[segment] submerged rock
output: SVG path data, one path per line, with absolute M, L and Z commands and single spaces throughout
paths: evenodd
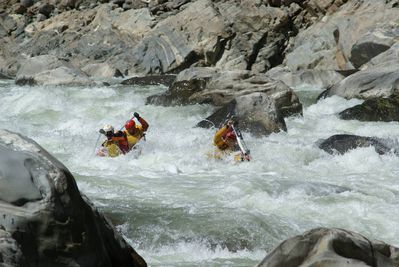
M 32 140 L 15 133 L 0 129 L 0 237 L 5 237 L 0 244 L 0 261 L 15 266 L 27 266 L 33 263 L 38 266 L 146 266 L 145 262 L 123 238 L 118 233 L 111 224 L 90 202 L 86 197 L 81 195 L 72 174 L 67 170 L 65 166 Z
M 339 118 L 347 120 L 372 121 L 383 121 L 387 122 L 392 121 L 399 121 L 399 99 L 395 97 L 396 98 L 378 98 L 370 99 L 365 101 L 361 104 L 347 109 L 339 113 Z
M 362 267 L 373 266 L 396 267 L 399 265 L 399 248 L 394 247 L 380 241 L 371 240 L 357 233 L 342 229 L 332 228 L 316 228 L 302 234 L 286 240 L 267 255 L 257 267 L 310 267 L 315 266 L 322 267 L 345 266 L 353 266 Z
M 398 143 L 391 140 L 378 138 L 374 137 L 367 137 L 352 135 L 342 134 L 332 136 L 325 140 L 320 140 L 318 143 L 318 147 L 323 150 L 331 154 L 338 153 L 343 154 L 350 150 L 355 149 L 359 147 L 366 147 L 373 146 L 378 154 L 385 154 L 391 152 L 398 154 Z

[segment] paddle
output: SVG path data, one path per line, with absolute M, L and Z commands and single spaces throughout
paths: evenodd
M 101 131 L 102 130 L 103 132 L 103 129 L 101 129 L 97 139 L 94 147 L 94 153 L 93 153 L 95 156 L 96 152 L 98 143 L 101 136 L 101 134 L 103 134 Z
M 246 159 L 244 160 L 250 161 L 251 157 L 250 155 L 250 151 L 246 145 L 243 138 L 241 131 L 232 124 L 230 126 L 232 127 L 233 131 L 235 134 L 237 138 L 237 142 L 242 154 L 244 155 L 244 159 L 243 157 L 242 160 Z

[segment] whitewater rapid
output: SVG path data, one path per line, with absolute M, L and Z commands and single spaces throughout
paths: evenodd
M 342 155 L 330 155 L 317 148 L 316 142 L 320 139 L 343 133 L 396 139 L 399 135 L 399 123 L 346 121 L 338 119 L 337 113 L 362 101 L 332 97 L 315 102 L 321 89 L 303 86 L 297 89 L 304 106 L 303 116 L 296 116 L 286 119 L 288 131 L 257 139 L 244 131 L 244 138 L 252 153 L 253 161 L 235 164 L 231 161 L 218 161 L 207 158 L 207 153 L 213 150 L 212 139 L 215 129 L 202 129 L 193 127 L 213 112 L 213 107 L 206 105 L 164 107 L 145 105 L 146 96 L 167 90 L 162 86 L 58 87 L 20 87 L 8 82 L 0 82 L 0 127 L 26 135 L 34 140 L 65 164 L 75 177 L 80 190 L 89 197 L 98 208 L 107 214 L 126 238 L 150 266 L 253 266 L 261 261 L 268 251 L 285 239 L 315 227 L 341 227 L 398 246 L 399 226 L 399 158 L 392 154 L 378 155 L 373 148 L 359 148 Z M 98 130 L 106 123 L 120 129 L 136 110 L 148 122 L 150 127 L 140 152 L 116 158 L 96 158 L 95 151 L 100 143 Z

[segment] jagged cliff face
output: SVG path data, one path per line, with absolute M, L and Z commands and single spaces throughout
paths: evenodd
M 325 15 L 333 12 L 346 1 L 213 1 L 207 0 L 189 1 L 185 0 L 175 1 L 145 1 L 141 0 L 111 1 L 38 1 L 23 0 L 4 2 L 0 9 L 1 62 L 0 67 L 2 73 L 14 76 L 23 58 L 47 54 L 68 59 L 81 68 L 89 64 L 106 62 L 124 74 L 175 73 L 190 66 L 217 66 L 223 69 L 252 70 L 258 72 L 263 72 L 282 63 L 294 37 L 301 31 L 321 19 Z
M 189 72 L 196 72 L 192 67 L 209 68 L 223 79 L 223 87 L 206 84 L 206 98 L 185 94 L 190 103 L 208 101 L 216 105 L 228 103 L 231 97 L 247 94 L 248 84 L 242 81 L 255 76 L 256 92 L 265 92 L 275 82 L 265 83 L 264 78 L 255 75 L 267 76 L 291 86 L 306 83 L 332 89 L 324 95 L 338 95 L 348 98 L 396 97 L 398 89 L 396 81 L 398 76 L 397 45 L 399 38 L 397 18 L 399 14 L 398 2 L 381 0 L 351 1 L 335 0 L 315 1 L 214 1 L 210 0 L 142 1 L 120 0 L 110 1 L 38 1 L 22 0 L 18 2 L 7 2 L 3 4 L 0 20 L 0 73 L 16 78 L 18 84 L 58 84 L 71 85 L 91 83 L 90 77 L 143 76 L 150 74 L 177 74 L 190 68 Z M 300 113 L 301 109 L 294 93 L 289 92 L 284 101 L 275 99 L 277 108 L 288 107 L 288 114 Z M 41 73 L 29 75 L 37 62 L 44 66 Z M 230 73 L 241 73 L 238 81 L 230 79 Z M 220 97 L 219 89 L 223 89 L 222 101 L 214 98 Z M 237 85 L 235 92 L 231 88 L 231 84 Z M 203 79 L 214 80 L 206 77 L 194 77 Z M 256 85 L 257 81 L 262 81 L 260 86 Z M 352 73 L 360 68 L 360 73 Z

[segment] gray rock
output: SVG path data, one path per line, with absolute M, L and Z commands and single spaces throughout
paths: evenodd
M 26 13 L 27 9 L 27 7 L 23 5 L 20 4 L 16 6 L 14 10 L 15 13 L 18 14 L 22 14 Z
M 398 24 L 390 24 L 388 25 L 378 26 L 378 28 L 369 31 L 356 42 L 352 48 L 351 51 L 350 59 L 355 68 L 360 68 L 364 64 L 374 57 L 389 49 L 392 45 L 399 41 L 399 33 Z
M 5 74 L 3 74 L 0 70 L 0 79 L 13 79 L 11 77 Z
M 20 4 L 26 7 L 29 7 L 33 5 L 34 3 L 34 1 L 32 0 L 20 0 Z
M 92 81 L 81 71 L 69 63 L 50 55 L 43 55 L 27 59 L 21 63 L 21 66 L 17 73 L 16 78 L 16 83 L 22 84 L 22 81 L 32 80 L 34 84 L 43 85 L 91 85 Z
M 92 64 L 89 64 L 82 68 L 82 71 L 91 77 L 109 78 L 118 77 L 123 77 L 122 73 L 117 69 L 113 67 L 107 63 L 96 63 Z
M 3 16 L 0 16 L 0 25 L 2 29 L 4 37 L 11 33 L 11 32 L 16 30 L 18 25 L 16 19 L 14 19 L 14 17 L 7 14 Z
M 348 99 L 352 98 L 369 99 L 379 97 L 388 97 L 397 95 L 399 87 L 399 64 L 389 66 L 385 67 L 368 69 L 354 73 L 333 86 L 328 92 L 328 96 L 337 95 Z
M 395 65 L 399 62 L 399 42 L 393 45 L 386 51 L 376 56 L 366 63 L 366 64 L 362 65 L 361 70 L 373 69 L 379 68 L 383 68 Z
M 282 81 L 289 86 L 294 88 L 300 86 L 309 85 L 317 89 L 322 88 L 327 88 L 331 87 L 343 79 L 344 79 L 344 75 L 334 70 L 306 70 L 292 71 L 287 68 L 279 67 L 275 67 L 268 71 L 266 74 L 274 79 Z
M 206 128 L 215 127 L 220 128 L 227 118 L 234 115 L 238 120 L 240 129 L 242 129 L 250 132 L 256 136 L 263 136 L 268 135 L 274 132 L 278 132 L 282 130 L 286 131 L 287 130 L 284 119 L 279 113 L 276 107 L 274 100 L 264 93 L 254 93 L 237 97 L 229 103 L 204 120 L 198 123 L 197 126 Z
M 339 113 L 339 118 L 347 120 L 372 121 L 383 121 L 387 122 L 394 121 L 399 121 L 399 100 L 396 96 L 391 98 L 377 98 L 369 99 L 365 101 L 361 104 L 347 109 Z
M 148 74 L 157 73 L 170 73 L 178 69 L 183 69 L 198 61 L 200 57 L 213 61 L 219 53 L 220 48 L 224 46 L 226 39 L 231 37 L 231 33 L 227 32 L 227 27 L 224 20 L 219 15 L 213 4 L 210 0 L 199 0 L 189 4 L 186 8 L 177 14 L 166 18 L 157 24 L 151 32 L 143 39 L 133 51 L 135 66 L 131 72 L 135 72 Z M 201 16 L 197 16 L 200 9 L 201 11 Z M 209 64 L 215 63 L 211 61 Z
M 171 86 L 175 80 L 176 76 L 177 75 L 149 75 L 151 76 L 139 77 L 133 77 L 125 80 L 120 84 L 127 85 L 157 85 L 161 84 L 167 86 Z
M 352 135 L 342 134 L 334 135 L 330 137 L 325 140 L 320 140 L 317 142 L 319 148 L 325 151 L 330 154 L 338 153 L 343 154 L 350 150 L 355 149 L 361 147 L 368 147 L 373 146 L 378 154 L 385 154 L 391 152 L 398 154 L 398 144 L 392 141 L 374 137 L 367 137 Z
M 151 96 L 147 99 L 147 103 L 163 105 L 175 105 L 201 103 L 210 103 L 216 106 L 224 106 L 237 97 L 257 92 L 265 93 L 274 100 L 278 110 L 284 117 L 302 112 L 302 106 L 296 94 L 286 85 L 283 82 L 275 80 L 265 75 L 260 75 L 252 74 L 248 71 L 223 71 L 213 68 L 190 68 L 180 73 L 168 91 L 160 95 Z
M 40 22 L 45 20 L 48 18 L 46 16 L 40 13 L 39 13 L 36 18 L 37 21 Z
M 23 266 L 28 266 L 28 264 L 25 259 L 18 244 L 14 238 L 12 237 L 10 233 L 6 232 L 2 226 L 0 226 L 0 264 L 2 267 Z
M 377 32 L 381 29 L 387 29 L 392 21 L 396 21 L 397 14 L 397 10 L 393 8 L 383 0 L 366 0 L 364 1 L 348 1 L 335 12 L 327 15 L 321 20 L 298 34 L 294 39 L 293 45 L 288 49 L 286 58 L 284 62 L 286 66 L 293 70 L 306 69 L 350 69 L 354 66 L 347 60 L 350 58 L 357 63 L 357 59 L 351 56 L 351 52 L 354 45 L 371 31 Z M 366 57 L 368 59 L 371 55 Z
M 221 57 L 217 62 L 216 66 L 225 70 L 252 70 L 258 72 L 265 72 L 269 69 L 278 65 L 283 61 L 283 51 L 285 47 L 285 37 L 290 29 L 290 21 L 287 10 L 263 5 L 254 1 L 223 1 L 217 5 L 217 9 L 228 25 L 230 25 L 229 30 L 234 36 L 228 39 Z
M 359 234 L 342 229 L 332 228 L 317 228 L 286 240 L 267 255 L 257 267 L 310 267 L 314 266 L 323 267 L 353 266 L 360 267 L 376 266 L 393 267 L 398 266 L 399 262 L 399 249 L 379 241 L 370 240 Z
M 11 266 L 28 266 L 22 262 L 34 263 L 40 266 L 147 266 L 144 261 L 117 232 L 110 223 L 90 202 L 87 198 L 81 195 L 72 174 L 67 170 L 65 166 L 32 140 L 21 135 L 4 130 L 0 130 L 0 171 L 1 175 L 0 184 L 0 208 L 1 212 L 0 223 L 4 228 L 5 234 L 9 241 L 5 243 L 0 243 L 0 253 L 8 261 L 23 263 Z M 15 251 L 11 260 L 8 251 Z M 4 236 L 4 232 L 0 229 L 0 235 Z
M 41 5 L 38 10 L 39 13 L 44 15 L 47 18 L 49 18 L 51 14 L 54 9 L 54 6 L 48 3 L 45 3 Z

